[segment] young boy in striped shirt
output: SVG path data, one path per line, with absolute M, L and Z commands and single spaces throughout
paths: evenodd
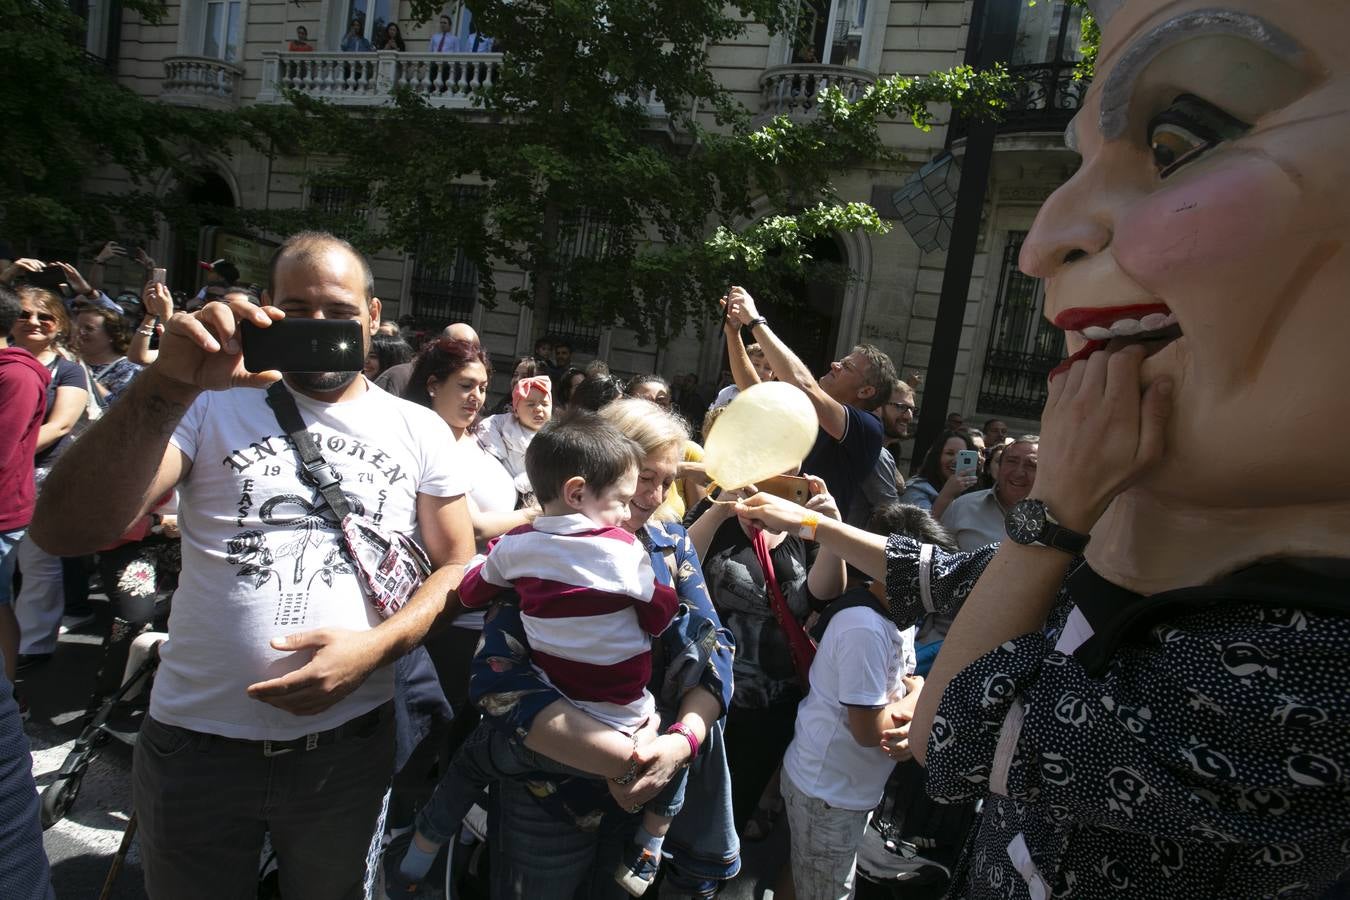
M 643 455 L 639 446 L 597 415 L 580 412 L 541 428 L 526 453 L 526 469 L 543 514 L 491 543 L 486 556 L 472 561 L 459 587 L 460 603 L 470 609 L 485 607 L 503 591 L 516 590 L 533 665 L 570 701 L 602 722 L 631 737 L 657 712 L 650 690 L 652 638 L 666 630 L 679 606 L 674 588 L 657 583 L 646 549 L 622 525 L 627 519 Z M 418 817 L 416 833 L 398 871 L 385 873 L 389 897 L 414 893 L 440 847 L 457 831 L 463 818 L 488 782 L 544 769 L 583 775 L 527 750 L 482 725 L 456 755 L 454 763 Z M 672 818 L 647 809 L 632 858 L 621 865 L 615 877 L 633 896 L 641 895 L 655 876 L 661 844 Z M 678 807 L 683 773 L 658 798 L 661 808 Z

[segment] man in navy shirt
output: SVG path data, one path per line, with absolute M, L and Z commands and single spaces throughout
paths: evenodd
M 727 299 L 730 318 L 750 328 L 779 381 L 796 385 L 811 399 L 819 421 L 818 439 L 801 466 L 804 472 L 822 477 L 841 510 L 847 510 L 862 482 L 872 473 L 883 445 L 883 428 L 875 412 L 889 399 L 897 375 L 892 362 L 887 355 L 872 345 L 858 345 L 843 359 L 832 363 L 829 371 L 817 379 L 800 359 L 775 335 L 764 317 L 759 315 L 752 296 L 741 287 L 732 287 Z

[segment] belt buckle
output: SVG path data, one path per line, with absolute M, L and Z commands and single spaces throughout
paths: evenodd
M 283 742 L 274 742 L 271 740 L 263 740 L 263 755 L 268 758 L 277 756 L 292 752 L 296 748 L 290 747 L 285 747 L 278 749 L 273 749 L 274 743 L 285 743 Z

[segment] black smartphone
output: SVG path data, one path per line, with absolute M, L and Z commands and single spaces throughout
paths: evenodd
M 37 287 L 58 292 L 61 285 L 67 282 L 67 275 L 60 267 L 53 265 L 48 265 L 37 272 L 23 272 L 18 279 L 22 282 Z
M 272 322 L 269 327 L 259 327 L 246 321 L 240 323 L 240 336 L 245 368 L 252 373 L 273 370 L 284 372 L 345 372 L 362 370 L 365 361 L 361 323 L 356 320 L 289 318 Z

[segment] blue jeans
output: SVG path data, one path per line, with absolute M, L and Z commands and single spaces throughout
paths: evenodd
M 54 896 L 39 818 L 39 803 L 31 770 L 31 755 L 17 705 L 13 697 L 13 686 L 5 677 L 0 666 L 0 861 L 0 896 L 12 900 L 53 900 Z
M 566 766 L 533 752 L 486 724 L 480 723 L 459 748 L 449 769 L 417 817 L 417 831 L 434 843 L 445 844 L 458 832 L 465 816 L 489 785 L 503 780 L 521 778 L 535 772 L 591 778 L 596 776 Z M 683 806 L 687 770 L 681 770 L 648 806 L 657 814 L 674 817 Z
M 25 534 L 26 527 L 14 530 L 0 533 L 0 605 L 12 605 L 14 600 L 12 589 L 14 574 L 17 562 L 17 549 Z

